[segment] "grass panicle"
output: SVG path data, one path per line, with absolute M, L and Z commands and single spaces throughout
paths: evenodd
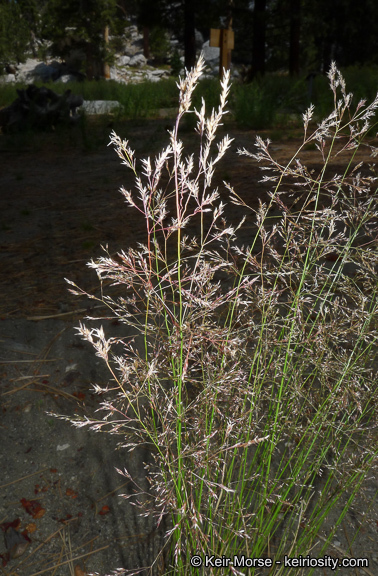
M 255 210 L 255 227 L 248 246 L 238 243 L 238 226 L 230 226 L 225 219 L 225 207 L 212 183 L 216 166 L 230 147 L 231 138 L 216 139 L 226 111 L 230 85 L 229 73 L 225 73 L 218 107 L 207 116 L 205 100 L 199 109 L 192 109 L 192 96 L 205 65 L 201 57 L 195 68 L 179 80 L 179 112 L 167 146 L 156 159 L 146 158 L 139 168 L 128 142 L 112 132 L 111 143 L 121 160 L 135 175 L 135 191 L 121 190 L 128 208 L 143 213 L 146 230 L 146 243 L 112 256 L 107 253 L 88 265 L 95 270 L 102 286 L 100 300 L 134 337 L 107 338 L 102 327 L 93 329 L 80 324 L 79 334 L 91 343 L 108 367 L 113 381 L 107 389 L 95 388 L 107 398 L 102 402 L 103 418 L 75 421 L 76 425 L 120 435 L 120 444 L 129 450 L 147 447 L 153 458 L 145 467 L 151 487 L 147 497 L 132 496 L 143 514 L 155 515 L 157 523 L 165 522 L 165 574 L 218 574 L 219 567 L 192 567 L 190 559 L 195 555 L 267 557 L 273 561 L 272 571 L 250 566 L 248 574 L 297 574 L 297 570 L 273 565 L 285 555 L 322 555 L 358 491 L 377 463 L 377 211 L 376 176 L 354 162 L 359 147 L 366 144 L 366 134 L 378 104 L 377 97 L 370 106 L 361 101 L 354 110 L 342 76 L 333 63 L 329 75 L 334 104 L 333 112 L 312 129 L 313 105 L 304 113 L 304 143 L 287 164 L 281 164 L 270 154 L 270 142 L 257 137 L 254 152 L 239 150 L 262 165 L 263 180 L 271 184 L 270 201 Z M 186 157 L 179 136 L 180 121 L 191 112 L 197 118 L 198 155 Z M 312 142 L 317 146 L 320 167 L 310 170 L 301 161 L 301 150 Z M 327 517 L 336 510 L 338 518 L 323 542 L 316 538 Z M 240 194 L 226 183 L 231 202 L 250 210 Z M 336 174 L 332 159 L 347 154 L 346 165 Z M 103 284 L 111 282 L 120 295 L 108 296 Z M 73 293 L 98 299 L 71 283 Z M 242 567 L 230 566 L 230 574 L 244 574 Z M 132 478 L 127 468 L 119 473 Z

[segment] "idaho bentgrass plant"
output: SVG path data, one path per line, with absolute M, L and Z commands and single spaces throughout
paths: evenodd
M 141 176 L 130 145 L 113 132 L 110 140 L 122 162 L 135 173 L 136 193 L 121 189 L 128 208 L 143 213 L 146 229 L 146 243 L 112 257 L 108 254 L 87 264 L 97 272 L 103 294 L 99 299 L 74 285 L 73 293 L 100 300 L 109 308 L 109 315 L 135 330 L 136 338 L 108 339 L 102 328 L 90 329 L 81 324 L 78 330 L 108 365 L 112 380 L 107 388 L 94 387 L 109 398 L 101 404 L 104 418 L 76 421 L 76 425 L 121 435 L 123 447 L 148 447 L 154 461 L 146 469 L 150 484 L 149 504 L 141 505 L 141 511 L 165 520 L 164 574 L 218 574 L 219 568 L 191 566 L 193 556 L 269 558 L 265 574 L 297 574 L 297 569 L 274 564 L 285 556 L 322 555 L 368 474 L 377 463 L 377 199 L 374 174 L 367 173 L 354 161 L 378 104 L 378 96 L 369 106 L 361 100 L 354 111 L 341 74 L 333 64 L 328 75 L 335 109 L 311 132 L 312 105 L 303 116 L 304 134 L 300 148 L 285 166 L 270 154 L 269 141 L 256 138 L 256 152 L 239 151 L 261 163 L 265 180 L 271 184 L 270 201 L 255 210 L 256 225 L 247 247 L 238 242 L 239 228 L 226 224 L 225 206 L 212 185 L 215 169 L 232 143 L 228 135 L 217 142 L 217 131 L 226 112 L 230 74 L 224 73 L 219 107 L 207 117 L 204 100 L 197 116 L 198 154 L 186 157 L 178 131 L 183 117 L 191 111 L 192 95 L 205 66 L 201 56 L 194 69 L 179 81 L 179 112 L 167 146 L 157 158 L 142 160 Z M 302 149 L 314 141 L 322 167 L 310 170 L 300 160 Z M 316 538 L 330 513 L 337 510 L 337 519 L 323 541 Z M 230 201 L 248 209 L 240 193 L 226 183 Z M 335 175 L 334 158 L 347 155 L 346 165 Z M 245 574 L 245 566 L 228 565 L 230 574 Z M 115 285 L 119 295 L 106 295 L 105 282 Z M 249 574 L 262 574 L 262 568 L 249 565 Z M 281 215 L 270 224 L 271 207 Z M 126 469 L 119 473 L 132 477 Z

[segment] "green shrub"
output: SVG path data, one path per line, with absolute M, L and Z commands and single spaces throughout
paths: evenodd
M 161 27 L 157 26 L 152 28 L 149 39 L 150 45 L 150 49 L 155 59 L 158 64 L 162 64 L 166 62 L 170 51 L 170 44 L 168 36 L 166 30 Z
M 177 49 L 176 48 L 172 55 L 170 60 L 171 70 L 171 74 L 176 77 L 179 76 L 182 70 L 183 66 L 179 53 Z

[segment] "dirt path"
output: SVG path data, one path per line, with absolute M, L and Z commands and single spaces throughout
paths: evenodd
M 142 463 L 149 455 L 139 453 L 133 458 L 121 451 L 115 451 L 117 441 L 108 435 L 98 436 L 46 415 L 51 411 L 69 415 L 93 413 L 99 403 L 90 390 L 90 382 L 107 382 L 107 373 L 90 348 L 75 336 L 74 328 L 83 317 L 90 302 L 77 300 L 68 293 L 65 276 L 91 292 L 98 288 L 96 277 L 86 266 L 87 261 L 101 254 L 100 245 L 108 244 L 111 253 L 144 240 L 143 221 L 129 212 L 117 190 L 132 185 L 132 173 L 121 165 L 114 151 L 106 147 L 107 139 L 92 152 L 83 151 L 79 138 L 73 146 L 52 134 L 17 145 L 0 134 L 0 191 L 0 291 L 0 366 L 2 407 L 0 461 L 0 523 L 15 533 L 7 548 L 0 538 L 4 575 L 84 576 L 90 572 L 107 573 L 119 567 L 132 568 L 146 566 L 161 545 L 153 521 L 140 519 L 118 494 L 131 492 L 131 485 L 113 469 L 128 466 L 144 482 Z M 365 491 L 372 499 L 361 496 L 337 533 L 330 554 L 370 558 L 369 571 L 360 571 L 355 574 L 378 574 L 378 505 L 368 508 L 378 489 L 377 478 L 370 478 Z M 230 181 L 247 202 L 256 208 L 259 198 L 265 201 L 267 187 L 260 184 L 261 173 L 256 162 L 236 155 L 237 148 L 253 148 L 255 133 L 233 129 L 231 134 L 236 140 L 218 172 L 217 182 Z M 129 140 L 138 155 L 156 154 L 166 140 L 166 120 L 124 125 L 119 131 L 120 136 Z M 290 158 L 300 141 L 286 139 L 273 143 L 273 150 L 283 162 Z M 237 222 L 243 213 L 232 204 L 227 210 L 227 219 Z M 242 232 L 242 240 L 248 242 L 253 219 L 250 215 Z M 313 151 L 305 151 L 301 157 L 304 162 L 312 158 Z M 108 329 L 116 335 L 121 327 L 109 324 Z M 349 540 L 358 527 L 359 533 L 355 542 Z M 110 132 L 110 127 L 100 126 L 100 132 Z M 196 150 L 189 138 L 189 150 Z M 19 536 L 26 529 L 28 539 Z M 333 525 L 330 517 L 326 529 Z

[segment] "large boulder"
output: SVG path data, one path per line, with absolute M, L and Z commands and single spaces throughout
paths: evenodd
M 220 56 L 220 48 L 216 47 L 210 47 L 209 45 L 209 41 L 207 41 L 202 45 L 202 50 L 204 58 L 207 63 L 212 62 L 219 60 Z
M 49 64 L 30 58 L 28 58 L 25 63 L 18 66 L 17 76 L 16 77 L 18 82 L 24 82 L 26 83 L 38 81 L 47 82 L 56 80 L 60 75 L 60 64 L 54 60 Z

